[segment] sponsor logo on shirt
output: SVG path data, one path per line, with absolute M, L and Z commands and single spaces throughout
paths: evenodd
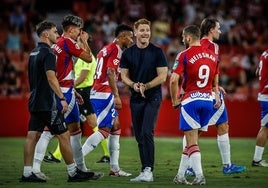
M 202 92 L 196 91 L 198 92 L 194 92 L 190 94 L 190 96 L 192 99 L 196 98 L 200 98 L 209 99 L 211 97 L 211 93 Z

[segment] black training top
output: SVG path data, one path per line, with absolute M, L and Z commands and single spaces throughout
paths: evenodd
M 130 79 L 136 83 L 139 82 L 144 84 L 151 81 L 152 80 L 156 77 L 157 77 L 157 69 L 155 68 L 162 67 L 167 67 L 167 61 L 162 49 L 150 43 L 146 48 L 142 49 L 137 47 L 137 45 L 134 45 L 128 48 L 123 52 L 120 63 L 120 68 L 125 68 L 129 70 L 129 73 Z M 145 91 L 145 93 L 146 99 L 150 99 L 153 97 L 162 97 L 161 86 L 162 85 L 159 85 L 155 87 Z M 143 100 L 140 93 L 135 92 L 132 88 L 131 90 L 132 96 L 132 100 L 135 99 L 139 99 Z
M 28 103 L 29 110 L 30 112 L 39 111 L 49 111 L 54 110 L 56 106 L 55 99 L 55 95 L 48 82 L 46 74 L 46 71 L 51 70 L 56 71 L 56 57 L 48 44 L 40 42 L 39 42 L 37 47 L 34 48 L 30 54 L 28 64 L 28 70 L 30 89 L 30 97 Z

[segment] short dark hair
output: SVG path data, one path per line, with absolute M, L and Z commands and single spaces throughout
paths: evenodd
M 79 17 L 74 15 L 66 15 L 63 19 L 62 24 L 63 30 L 65 30 L 69 27 L 68 26 L 74 25 L 75 26 L 79 26 L 77 27 L 83 28 L 84 24 L 84 20 L 83 22 L 82 18 Z
M 203 19 L 200 25 L 201 35 L 202 38 L 204 35 L 208 35 L 208 34 L 210 30 L 211 29 L 216 27 L 216 23 L 220 23 L 219 22 L 217 19 L 211 18 L 207 18 Z
M 130 26 L 123 24 L 119 25 L 118 25 L 115 30 L 115 37 L 117 37 L 121 32 L 128 31 L 132 31 L 133 32 L 132 26 L 131 28 Z
M 196 25 L 188 25 L 190 26 L 186 26 L 183 30 L 184 34 L 187 34 L 192 36 L 193 38 L 193 39 L 197 40 L 200 39 L 201 32 L 200 31 L 199 27 Z
M 37 24 L 36 29 L 37 34 L 40 38 L 40 34 L 41 35 L 43 31 L 52 29 L 53 27 L 57 27 L 55 26 L 57 25 L 52 22 L 44 20 L 44 21 L 41 22 Z

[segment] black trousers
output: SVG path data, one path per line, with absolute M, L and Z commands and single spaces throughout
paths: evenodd
M 140 159 L 142 166 L 141 170 L 143 171 L 145 167 L 151 167 L 152 172 L 154 168 L 155 150 L 154 137 L 154 133 L 156 122 L 158 115 L 161 103 L 161 99 L 156 99 L 149 101 L 145 100 L 137 102 L 135 101 L 136 102 L 131 101 L 130 104 L 132 120 L 135 137 L 136 140 L 138 144 Z

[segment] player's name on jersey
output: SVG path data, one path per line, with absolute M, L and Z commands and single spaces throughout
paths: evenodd
M 56 51 L 58 52 L 56 53 L 61 53 L 62 51 L 62 50 L 57 44 L 53 44 L 51 48 L 52 48 Z
M 198 60 L 202 58 L 206 58 L 210 59 L 215 62 L 216 62 L 216 57 L 213 55 L 208 53 L 202 52 L 204 53 L 199 53 L 190 58 L 189 62 L 193 64 Z

